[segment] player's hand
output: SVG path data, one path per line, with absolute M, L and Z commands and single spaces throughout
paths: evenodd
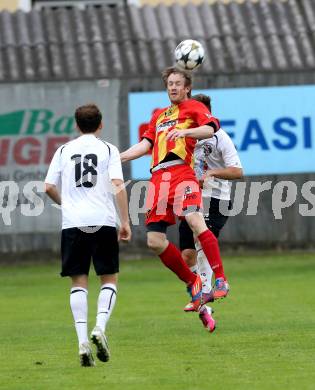
M 214 178 L 214 176 L 211 170 L 207 170 L 209 171 L 206 171 L 203 175 L 201 179 L 203 182 Z
M 126 223 L 121 225 L 118 233 L 118 241 L 127 242 L 129 242 L 131 238 L 131 229 L 129 223 Z
M 168 132 L 167 137 L 166 135 L 166 140 L 169 140 L 176 141 L 177 139 L 186 137 L 186 131 L 182 129 L 180 129 L 176 128 Z

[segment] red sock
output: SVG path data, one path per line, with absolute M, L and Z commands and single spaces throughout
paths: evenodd
M 190 284 L 194 283 L 196 279 L 196 275 L 192 272 L 191 272 L 189 268 L 183 259 L 180 252 L 174 244 L 170 243 L 167 247 L 159 256 L 163 263 L 167 267 L 175 273 L 178 277 L 180 279 L 186 283 Z
M 216 279 L 222 277 L 225 279 L 224 271 L 219 249 L 218 240 L 210 230 L 206 230 L 197 237 L 199 241 L 211 267 L 214 273 Z

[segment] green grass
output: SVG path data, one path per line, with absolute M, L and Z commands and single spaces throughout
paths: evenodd
M 144 390 L 253 389 L 314 389 L 315 377 L 314 363 L 315 359 L 315 256 L 311 254 L 277 254 L 273 255 L 241 256 L 225 257 L 225 266 L 231 287 L 231 294 L 226 300 L 214 304 L 217 329 L 213 334 L 207 333 L 196 315 L 181 311 L 188 300 L 181 282 L 156 259 L 122 262 L 117 303 L 107 330 L 112 356 L 108 363 L 97 362 L 97 368 L 80 368 L 78 359 L 77 342 L 69 306 L 69 280 L 58 277 L 59 263 L 43 264 L 1 265 L 0 282 L 0 388 L 23 390 L 58 390 L 79 389 Z M 91 329 L 94 323 L 98 290 L 98 281 L 92 273 L 89 295 L 89 324 Z

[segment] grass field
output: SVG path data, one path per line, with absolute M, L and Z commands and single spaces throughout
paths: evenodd
M 1 265 L 0 290 L 1 335 L 0 344 L 0 388 L 23 390 L 73 389 L 150 390 L 176 389 L 180 390 L 217 389 L 301 389 L 315 389 L 315 254 L 280 254 L 274 255 L 241 256 L 225 257 L 225 265 L 231 287 L 231 295 L 224 301 L 213 305 L 218 326 L 213 334 L 207 333 L 196 315 L 182 312 L 182 308 L 188 300 L 182 285 L 173 274 L 162 266 L 157 259 L 122 262 L 118 300 L 107 330 L 112 356 L 108 363 L 98 363 L 96 368 L 81 368 L 79 364 L 76 338 L 69 306 L 69 281 L 58 276 L 59 262 L 49 264 Z M 98 285 L 96 278 L 92 275 L 89 296 L 89 326 L 94 326 Z

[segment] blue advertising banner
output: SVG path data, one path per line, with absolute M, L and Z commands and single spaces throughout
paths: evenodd
M 283 174 L 309 172 L 315 172 L 315 86 L 311 85 L 303 86 L 276 87 L 204 90 L 194 90 L 193 93 L 203 93 L 212 97 L 212 114 L 220 119 L 221 126 L 231 137 L 238 150 L 244 170 L 246 175 Z M 153 111 L 158 108 L 169 106 L 167 92 L 148 92 L 146 93 L 129 93 L 130 145 L 139 142 L 140 136 L 145 129 Z M 132 178 L 137 179 L 144 179 L 150 177 L 149 167 L 151 159 L 149 155 L 132 162 Z

